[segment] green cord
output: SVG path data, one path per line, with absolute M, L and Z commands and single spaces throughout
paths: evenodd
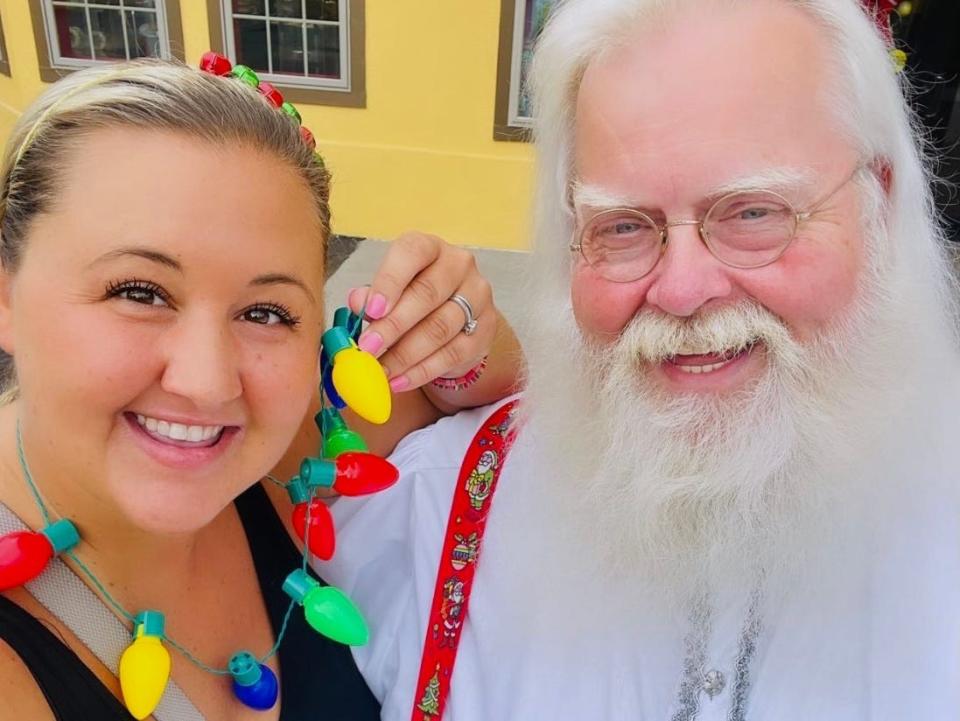
M 50 525 L 53 521 L 34 481 L 24 454 L 20 422 L 18 418 L 16 425 L 17 451 L 22 472 L 46 525 Z M 71 549 L 64 554 L 73 561 L 108 602 L 114 610 L 131 623 L 135 623 L 136 617 L 128 612 L 113 597 L 93 572 L 76 555 Z M 201 661 L 186 648 L 165 633 L 162 638 L 184 656 L 187 660 L 208 673 L 225 676 L 232 675 L 228 669 L 219 669 L 209 666 Z M 297 602 L 292 599 L 285 614 L 281 628 L 274 645 L 257 663 L 264 663 L 277 653 L 287 630 L 290 618 Z M 302 569 L 305 573 L 308 569 L 309 553 L 308 545 L 310 528 L 309 522 L 310 508 L 308 504 L 307 511 Z M 284 486 L 272 476 L 266 476 L 273 482 Z M 313 496 L 309 499 L 312 503 Z

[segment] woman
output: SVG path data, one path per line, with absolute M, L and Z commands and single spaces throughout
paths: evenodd
M 16 391 L 0 410 L 0 503 L 32 530 L 64 517 L 73 520 L 81 539 L 66 562 L 114 615 L 127 621 L 145 609 L 163 612 L 165 635 L 191 654 L 173 652 L 171 680 L 206 719 L 376 719 L 379 709 L 354 666 L 348 649 L 310 630 L 299 607 L 285 619 L 290 599 L 279 586 L 302 559 L 284 528 L 291 504 L 282 488 L 267 497 L 259 483 L 298 438 L 276 473 L 286 478 L 301 456 L 317 453 L 311 409 L 318 381 L 317 351 L 323 326 L 323 246 L 329 233 L 328 172 L 302 139 L 296 124 L 239 79 L 206 74 L 169 63 L 141 61 L 78 72 L 54 85 L 22 117 L 10 139 L 2 176 L 0 346 L 15 359 Z M 492 347 L 495 318 L 488 291 L 472 264 L 437 240 L 414 235 L 392 253 L 370 292 L 367 314 L 379 320 L 360 342 L 383 355 L 397 387 L 414 388 L 433 377 L 465 374 Z M 64 623 L 21 586 L 0 595 L 0 696 L 10 717 L 21 719 L 128 719 L 116 676 L 79 639 L 87 607 L 76 625 Z M 447 409 L 501 395 L 511 355 L 466 391 L 437 389 L 400 395 L 392 423 L 371 438 L 372 449 L 384 453 L 401 436 Z M 279 677 L 281 701 L 262 712 L 239 703 L 224 672 L 228 659 L 243 648 Z M 458 332 L 465 320 L 456 305 L 441 301 L 457 289 L 478 289 L 476 312 L 488 326 L 469 338 Z M 418 301 L 426 285 L 442 294 Z M 138 637 L 152 632 L 140 616 Z M 53 593 L 72 600 L 74 586 Z

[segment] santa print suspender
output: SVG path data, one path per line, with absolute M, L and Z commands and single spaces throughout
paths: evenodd
M 412 711 L 412 721 L 441 721 L 449 692 L 460 636 L 467 617 L 469 599 L 487 517 L 500 473 L 517 431 L 512 421 L 517 404 L 515 400 L 500 407 L 483 423 L 470 444 L 461 467 L 446 531 L 423 650 L 421 665 Z

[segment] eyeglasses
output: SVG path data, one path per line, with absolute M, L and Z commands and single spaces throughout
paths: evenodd
M 817 212 L 866 166 L 860 164 L 841 184 L 807 210 L 797 211 L 783 195 L 767 190 L 738 191 L 720 197 L 709 209 L 701 220 L 680 220 L 658 223 L 641 211 L 629 208 L 616 208 L 599 212 L 580 226 L 569 250 L 579 252 L 587 263 L 603 277 L 614 282 L 632 282 L 645 276 L 653 270 L 666 249 L 669 229 L 676 226 L 697 225 L 702 241 L 715 258 L 726 265 L 742 269 L 756 268 L 771 264 L 782 256 L 796 236 L 799 226 Z

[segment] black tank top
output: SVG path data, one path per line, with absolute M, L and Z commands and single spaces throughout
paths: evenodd
M 379 706 L 356 667 L 349 648 L 323 637 L 307 625 L 302 611 L 294 609 L 279 654 L 281 674 L 281 721 L 378 721 Z M 125 708 L 69 648 L 43 624 L 11 601 L 0 595 L 0 637 L 17 653 L 33 676 L 58 721 L 131 721 L 131 717 Z M 257 483 L 235 501 L 251 551 L 260 587 L 275 637 L 279 632 L 290 600 L 281 587 L 288 572 L 301 566 L 302 558 L 287 533 L 264 489 Z

